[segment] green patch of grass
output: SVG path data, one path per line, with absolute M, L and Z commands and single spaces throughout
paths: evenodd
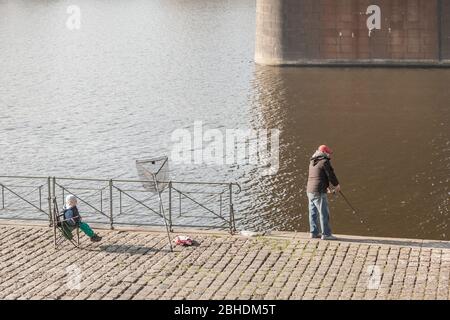
M 258 244 L 261 244 L 265 246 L 269 246 L 272 251 L 281 251 L 285 250 L 288 246 L 289 245 L 289 241 L 287 240 L 283 240 L 273 239 L 262 236 L 258 236 L 254 238 L 256 240 L 251 244 L 254 246 Z

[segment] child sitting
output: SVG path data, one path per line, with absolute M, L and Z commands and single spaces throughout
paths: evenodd
M 66 204 L 63 209 L 64 209 L 64 219 L 67 224 L 69 228 L 65 228 L 64 232 L 66 237 L 70 239 L 72 238 L 71 230 L 78 227 L 89 237 L 92 242 L 97 242 L 103 239 L 94 232 L 87 223 L 84 222 L 83 223 L 77 207 L 77 198 L 73 195 L 68 195 L 66 198 Z

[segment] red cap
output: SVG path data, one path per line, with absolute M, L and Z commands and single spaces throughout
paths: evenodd
M 330 154 L 334 153 L 333 152 L 332 149 L 325 145 L 320 145 L 322 146 L 319 146 L 318 150 L 325 153 Z

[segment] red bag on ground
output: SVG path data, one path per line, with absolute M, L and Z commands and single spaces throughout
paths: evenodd
M 193 242 L 193 241 L 189 236 L 179 235 L 180 236 L 175 237 L 173 241 L 174 241 L 176 245 L 191 246 Z

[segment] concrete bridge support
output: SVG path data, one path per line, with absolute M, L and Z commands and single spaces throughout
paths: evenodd
M 257 0 L 256 39 L 255 61 L 260 64 L 271 65 L 326 65 L 330 64 L 345 65 L 417 65 L 450 66 L 450 0 Z

